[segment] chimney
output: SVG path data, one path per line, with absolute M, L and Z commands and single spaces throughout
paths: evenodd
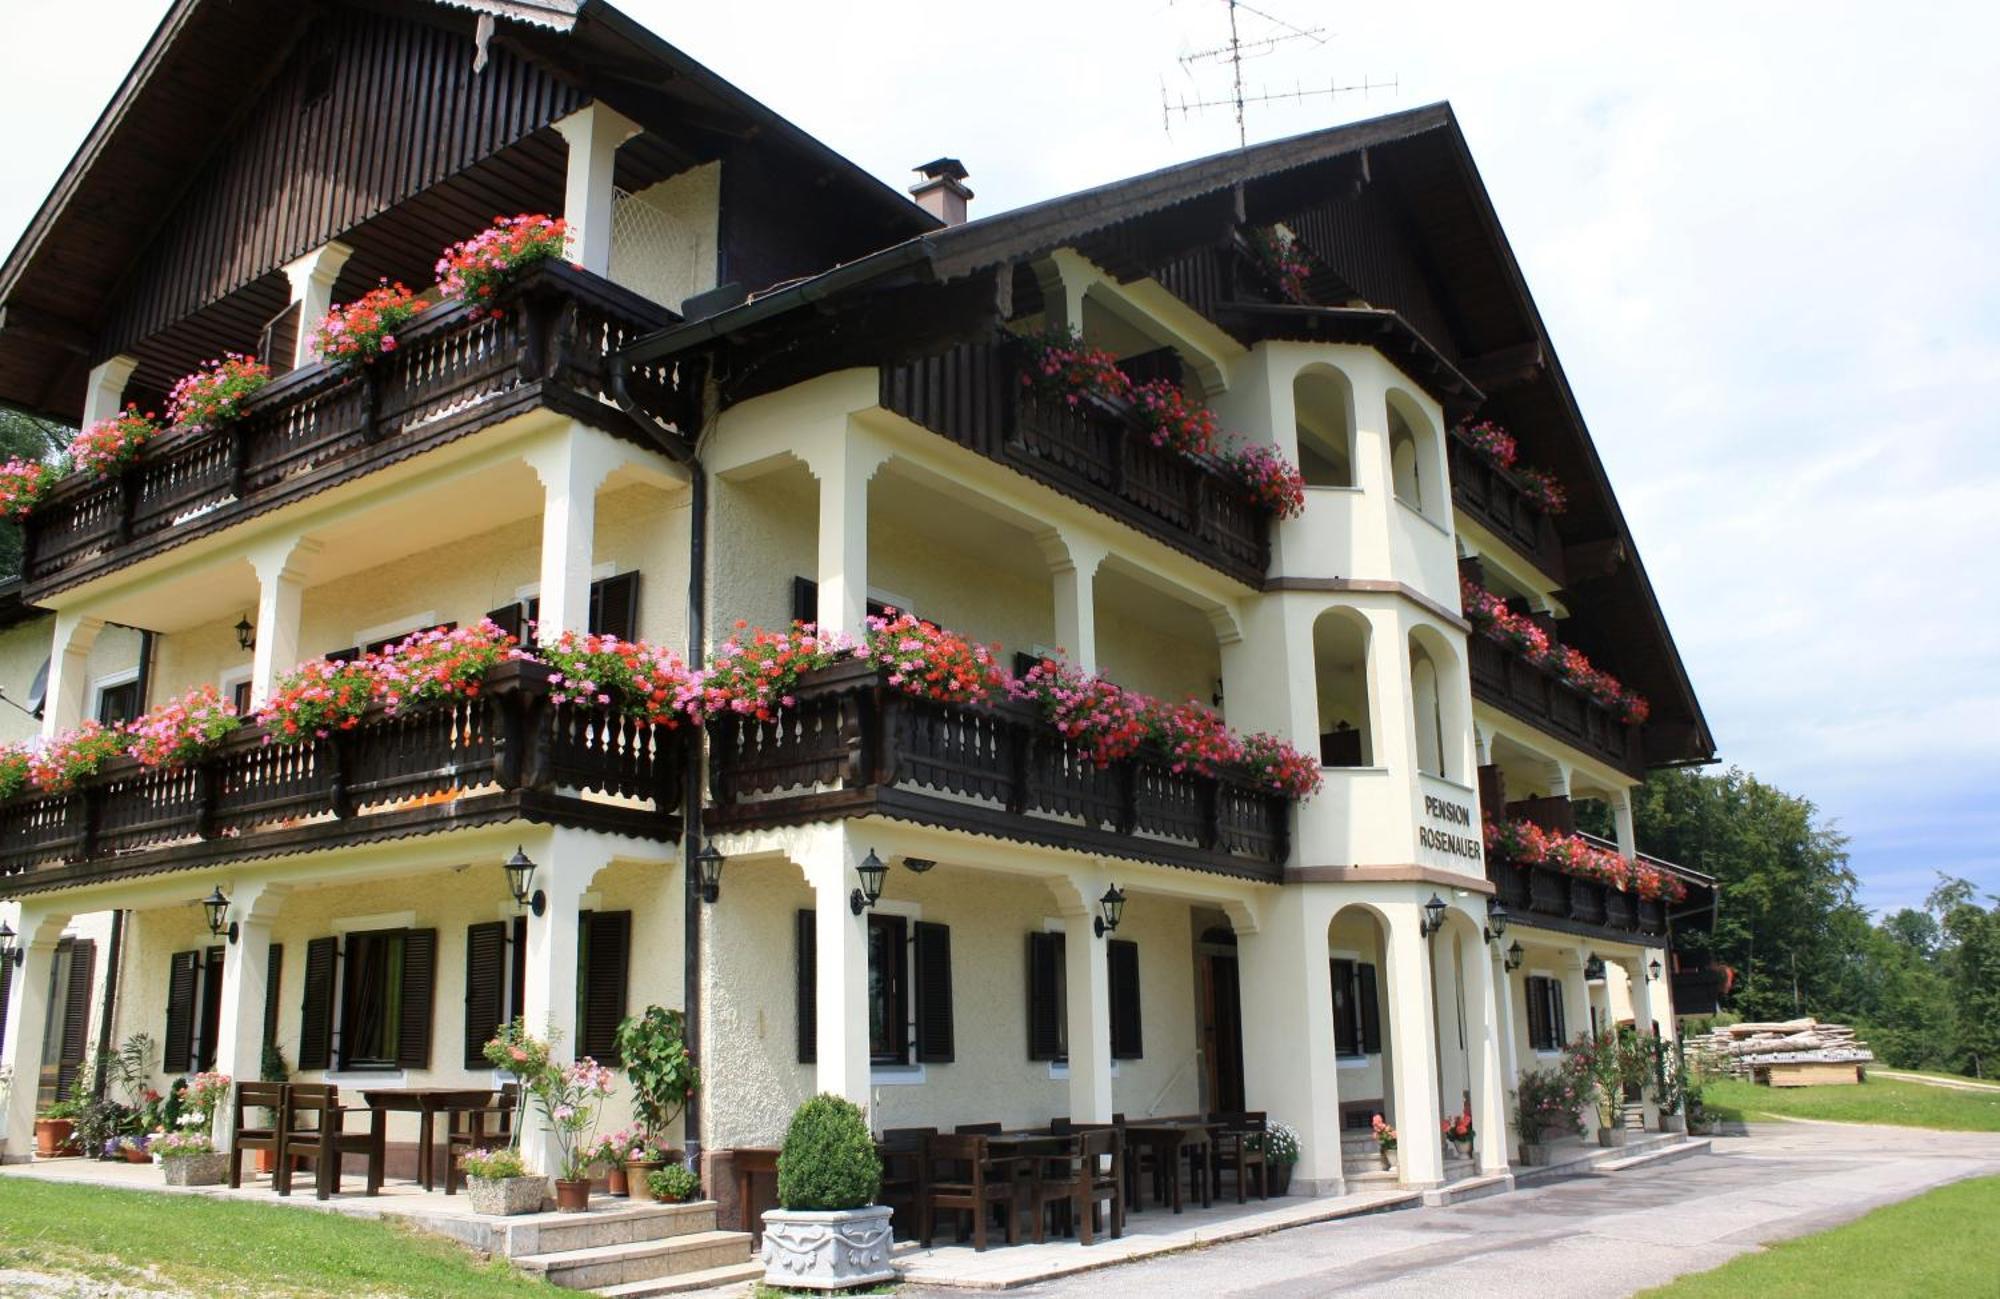
M 946 156 L 915 168 L 925 179 L 910 189 L 916 203 L 949 226 L 963 224 L 967 219 L 967 203 L 975 194 L 962 183 L 969 175 L 960 161 Z

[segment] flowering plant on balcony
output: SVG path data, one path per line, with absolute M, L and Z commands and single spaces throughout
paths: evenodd
M 383 281 L 353 302 L 333 307 L 316 326 L 311 341 L 312 349 L 326 364 L 349 367 L 365 365 L 398 348 L 397 332 L 423 310 L 423 301 L 403 284 Z
M 1165 378 L 1134 386 L 1131 392 L 1134 412 L 1152 445 L 1187 456 L 1206 456 L 1212 451 L 1218 432 L 1216 417 L 1208 407 L 1188 399 L 1180 387 Z
M 359 663 L 372 678 L 374 696 L 394 712 L 408 706 L 449 698 L 470 698 L 478 696 L 488 671 L 512 657 L 518 640 L 486 618 L 469 627 L 427 629 L 413 634 Z
M 223 699 L 215 685 L 204 685 L 157 707 L 126 725 L 127 752 L 143 765 L 152 768 L 184 766 L 196 760 L 244 723 L 231 703 Z
M 642 641 L 626 641 L 614 636 L 580 633 L 565 631 L 555 642 L 535 648 L 530 655 L 555 669 L 551 699 L 557 703 L 616 703 L 627 716 L 671 729 L 680 725 L 683 695 L 690 689 L 691 676 L 684 662 L 672 650 Z
M 683 709 L 696 721 L 730 712 L 769 721 L 780 707 L 791 706 L 800 674 L 830 665 L 851 651 L 851 645 L 838 634 L 820 632 L 813 624 L 797 623 L 787 632 L 772 632 L 738 620 L 735 633 L 718 648 L 706 667 L 693 674 L 682 694 Z
M 1481 633 L 1513 649 L 1531 662 L 1579 688 L 1627 723 L 1642 723 L 1650 717 L 1650 704 L 1644 697 L 1624 687 L 1614 676 L 1595 667 L 1587 656 L 1572 647 L 1556 645 L 1533 619 L 1514 613 L 1501 597 L 1468 578 L 1461 578 L 1461 602 L 1466 616 Z
M 1632 889 L 1639 897 L 1649 900 L 1664 899 L 1673 903 L 1685 902 L 1688 892 L 1686 884 L 1678 877 L 1641 858 L 1632 860 L 1630 868 Z
M 1381 1152 L 1386 1153 L 1397 1149 L 1399 1140 L 1397 1130 L 1390 1124 L 1386 1122 L 1380 1113 L 1372 1115 L 1371 1130 Z
M 1250 246 L 1258 262 L 1290 303 L 1305 305 L 1311 301 L 1305 286 L 1312 269 L 1312 265 L 1299 241 L 1288 233 L 1274 226 L 1253 230 L 1249 237 Z
M 178 427 L 193 429 L 213 429 L 238 417 L 244 402 L 269 383 L 272 377 L 270 368 L 253 357 L 231 352 L 220 358 L 203 362 L 197 371 L 180 379 L 169 393 L 167 412 L 169 422 Z
M 266 743 L 294 744 L 307 742 L 356 727 L 375 695 L 375 678 L 367 663 L 317 660 L 302 664 L 291 673 L 279 679 L 269 699 L 257 715 L 257 721 L 267 726 Z
M 1216 466 L 1235 482 L 1254 503 L 1278 518 L 1296 517 L 1304 512 L 1306 484 L 1301 471 L 1273 447 L 1233 437 L 1229 446 L 1216 454 Z
M 1012 697 L 1037 704 L 1046 720 L 1062 735 L 1079 743 L 1089 761 L 1101 768 L 1133 755 L 1150 734 L 1148 716 L 1154 704 L 1144 696 L 1057 659 L 1043 658 L 1007 686 Z
M 1491 420 L 1482 420 L 1459 431 L 1486 463 L 1503 470 L 1511 470 L 1515 465 L 1518 453 L 1517 441 L 1502 426 Z
M 1532 468 L 1525 468 L 1515 471 L 1522 483 L 1524 496 L 1530 504 L 1544 514 L 1555 515 L 1563 513 L 1567 507 L 1566 494 L 1555 476 L 1543 470 Z
M 120 730 L 106 727 L 93 720 L 50 738 L 30 759 L 30 777 L 36 788 L 49 793 L 63 793 L 74 789 L 81 780 L 95 773 L 108 761 L 125 753 L 125 738 Z
M 1146 711 L 1147 737 L 1167 753 L 1171 770 L 1177 773 L 1192 771 L 1203 776 L 1215 776 L 1222 768 L 1236 766 L 1242 759 L 1242 743 L 1215 712 L 1192 698 L 1175 705 L 1153 700 Z
M 1132 384 L 1111 353 L 1085 345 L 1079 335 L 1067 329 L 1052 329 L 1026 338 L 1030 361 L 1021 376 L 1021 385 L 1043 396 L 1064 401 L 1068 406 L 1077 406 L 1084 395 L 1110 399 L 1129 398 Z
M 125 411 L 97 422 L 77 434 L 69 444 L 68 453 L 77 470 L 104 476 L 114 473 L 137 456 L 141 449 L 159 433 L 160 428 L 153 413 L 140 414 L 136 405 L 128 405 Z
M 1239 768 L 1259 784 L 1275 790 L 1296 801 L 1306 799 L 1319 792 L 1323 780 L 1321 764 L 1317 756 L 1304 753 L 1285 741 L 1263 732 L 1256 732 L 1242 738 Z
M 1488 818 L 1483 829 L 1487 852 L 1498 859 L 1522 866 L 1544 866 L 1574 877 L 1597 880 L 1624 891 L 1629 881 L 1628 863 L 1620 854 L 1602 849 L 1581 838 L 1545 828 L 1525 819 L 1515 818 L 1499 821 Z
M 992 649 L 905 612 L 888 609 L 884 615 L 870 616 L 858 657 L 885 670 L 889 684 L 915 696 L 953 703 L 983 702 L 1005 686 Z
M 47 464 L 11 456 L 0 468 L 0 516 L 18 521 L 26 518 L 61 476 Z
M 435 266 L 439 289 L 444 297 L 465 301 L 473 307 L 475 315 L 500 313 L 491 306 L 509 280 L 523 268 L 564 255 L 567 227 L 565 221 L 542 214 L 524 214 L 511 217 L 496 217 L 492 226 L 471 238 L 449 246 Z
M 0 744 L 0 802 L 11 798 L 26 788 L 30 781 L 33 763 L 33 754 L 24 744 Z

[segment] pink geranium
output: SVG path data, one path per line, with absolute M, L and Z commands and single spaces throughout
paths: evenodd
M 136 405 L 128 405 L 125 411 L 97 422 L 82 430 L 73 438 L 69 446 L 69 455 L 78 471 L 104 476 L 115 472 L 137 457 L 140 451 L 161 431 L 153 413 L 140 414 Z
M 496 217 L 491 228 L 447 248 L 435 267 L 442 296 L 471 304 L 474 315 L 502 314 L 492 306 L 510 279 L 528 266 L 563 256 L 567 230 L 565 221 L 542 214 L 524 214 L 512 217 Z

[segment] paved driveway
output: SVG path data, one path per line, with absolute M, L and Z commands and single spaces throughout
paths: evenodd
M 1008 1292 L 1025 1296 L 1153 1297 L 1477 1296 L 1481 1299 L 1607 1299 L 1709 1268 L 1775 1240 L 1822 1230 L 1937 1185 L 1969 1176 L 2000 1173 L 2000 1136 L 1812 1123 L 1758 1125 L 1750 1136 L 1717 1139 L 1714 1153 L 1618 1174 L 1580 1176 L 1500 1197 L 1439 1209 L 1405 1211 L 1318 1225 Z M 911 1289 L 901 1295 L 962 1298 L 967 1292 Z

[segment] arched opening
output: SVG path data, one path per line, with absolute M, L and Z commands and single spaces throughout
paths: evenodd
M 1409 648 L 1412 703 L 1415 722 L 1418 768 L 1427 775 L 1447 777 L 1445 731 L 1439 673 L 1435 662 L 1428 651 L 1412 637 Z
M 1421 409 L 1406 394 L 1391 392 L 1388 396 L 1388 430 L 1393 492 L 1399 500 L 1439 524 L 1446 522 L 1445 513 L 1448 509 L 1448 489 L 1444 483 L 1444 469 L 1436 430 Z
M 1392 409 L 1390 413 L 1390 441 L 1393 491 L 1398 500 L 1421 512 L 1424 508 L 1423 489 L 1423 476 L 1421 472 L 1419 447 L 1416 435 L 1400 414 Z
M 1372 1132 L 1372 1118 L 1379 1113 L 1390 1124 L 1396 1123 L 1394 1052 L 1390 1049 L 1391 1027 L 1386 925 L 1376 910 L 1353 904 L 1337 911 L 1328 925 L 1327 943 L 1332 999 L 1334 1053 L 1339 1071 L 1339 1112 L 1344 1160 L 1351 1174 L 1379 1167 Z
M 1316 366 L 1301 372 L 1294 381 L 1293 392 L 1300 469 L 1308 487 L 1355 487 L 1353 463 L 1353 428 L 1351 391 L 1344 377 L 1330 367 Z
M 1327 767 L 1367 767 L 1375 763 L 1368 671 L 1369 625 L 1364 617 L 1352 609 L 1336 608 L 1323 611 L 1314 624 L 1314 649 L 1321 762 Z

